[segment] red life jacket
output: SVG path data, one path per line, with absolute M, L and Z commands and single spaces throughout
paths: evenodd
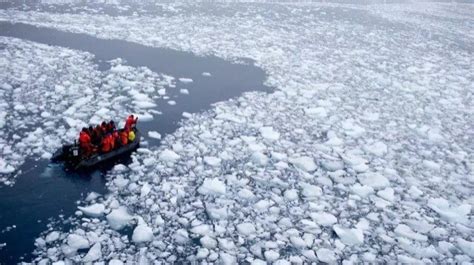
M 128 142 L 128 132 L 125 130 L 124 130 L 120 132 L 120 140 L 122 145 L 126 145 Z
M 133 119 L 130 115 L 126 120 L 125 124 L 125 128 L 130 129 L 132 126 L 134 120 Z
M 108 138 L 107 136 L 111 149 L 113 150 L 115 147 L 115 141 L 113 136 L 111 135 L 113 134 L 109 134 Z
M 134 118 L 131 116 L 129 116 L 126 121 L 125 126 L 126 129 L 132 129 L 137 122 L 138 117 Z
M 79 142 L 81 146 L 86 146 L 90 145 L 91 141 L 91 139 L 88 133 L 84 132 L 80 132 Z
M 101 144 L 101 151 L 105 153 L 111 151 L 111 144 L 109 139 L 111 138 L 108 137 L 103 137 Z

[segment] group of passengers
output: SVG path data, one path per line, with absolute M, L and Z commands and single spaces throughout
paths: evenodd
M 117 130 L 115 123 L 112 119 L 109 123 L 105 122 L 105 121 L 95 127 L 91 126 L 88 128 L 84 127 L 80 133 L 79 138 L 79 145 L 83 156 L 87 157 L 98 152 L 107 153 L 119 147 L 126 145 L 135 140 L 135 134 L 134 129 L 136 125 L 138 118 L 135 118 L 134 115 L 130 115 L 126 120 L 124 128 Z

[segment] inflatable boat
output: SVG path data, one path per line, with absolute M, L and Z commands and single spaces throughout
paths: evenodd
M 103 162 L 107 161 L 111 161 L 131 152 L 135 150 L 139 147 L 140 139 L 140 133 L 138 129 L 134 128 L 134 131 L 136 136 L 134 141 L 130 142 L 126 145 L 121 146 L 109 152 L 105 153 L 98 152 L 91 155 L 92 156 L 84 157 L 81 153 L 78 143 L 72 144 L 68 144 L 63 146 L 56 151 L 53 155 L 51 159 L 54 162 L 64 162 L 67 167 L 75 170 L 91 168 Z

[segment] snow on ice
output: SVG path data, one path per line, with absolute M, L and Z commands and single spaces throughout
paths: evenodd
M 212 54 L 236 62 L 241 58 L 250 58 L 269 75 L 265 83 L 276 89 L 270 93 L 247 93 L 235 99 L 215 104 L 207 112 L 189 115 L 174 134 L 164 136 L 160 147 L 136 153 L 125 170 L 111 170 L 107 177 L 108 194 L 95 200 L 106 208 L 101 216 L 79 219 L 70 232 L 64 232 L 54 241 L 37 245 L 37 260 L 79 262 L 87 260 L 121 263 L 151 260 L 164 263 L 200 262 L 205 263 L 332 263 L 473 263 L 472 211 L 474 183 L 471 128 L 473 79 L 471 19 L 474 8 L 468 4 L 421 4 L 362 5 L 316 4 L 292 5 L 216 5 L 198 15 L 192 13 L 196 9 L 171 4 L 163 5 L 176 11 L 170 16 L 108 16 L 84 12 L 76 15 L 33 11 L 0 10 L 0 19 L 94 35 L 101 38 L 119 38 L 152 46 L 172 48 L 204 55 Z M 104 81 L 107 91 L 144 69 L 130 68 L 119 62 L 103 76 L 95 70 L 88 54 L 4 38 L 1 65 L 5 70 L 12 61 L 16 69 L 1 75 L 0 93 L 14 99 L 0 105 L 1 116 L 3 135 L 12 133 L 4 124 L 10 123 L 19 128 L 33 117 L 32 122 L 47 122 L 64 112 L 65 123 L 58 134 L 70 140 L 73 135 L 69 128 L 119 112 L 83 100 L 73 92 L 83 89 L 94 99 L 97 84 Z M 41 131 L 30 129 L 17 140 L 0 138 L 1 170 L 16 168 L 26 155 L 60 144 L 50 139 L 41 139 Z M 163 87 L 150 85 L 156 90 L 151 94 L 134 86 L 128 106 L 146 116 L 155 96 L 164 96 Z M 68 94 L 67 103 L 42 109 L 28 100 L 21 100 L 21 83 L 31 75 L 42 101 L 56 103 Z M 30 74 L 27 61 L 36 53 L 53 60 L 49 64 L 66 69 L 61 81 L 47 80 L 52 69 L 36 60 L 32 63 L 45 71 Z M 79 85 L 73 82 L 72 74 L 87 73 L 79 76 L 85 81 Z M 125 235 L 117 231 L 129 225 L 134 234 Z M 85 103 L 93 113 L 77 113 Z M 53 86 L 56 92 L 46 93 L 52 100 L 40 95 Z M 149 73 L 151 80 L 162 80 L 158 74 Z M 70 55 L 63 58 L 56 54 L 59 49 Z M 183 86 L 190 79 L 179 79 Z M 225 16 L 212 15 L 223 11 Z M 43 238 L 54 230 L 47 230 Z

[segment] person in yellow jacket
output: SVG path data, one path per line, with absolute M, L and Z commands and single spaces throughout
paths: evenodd
M 135 135 L 134 131 L 132 130 L 130 130 L 128 134 L 128 138 L 129 142 L 133 142 L 134 141 L 136 136 Z

